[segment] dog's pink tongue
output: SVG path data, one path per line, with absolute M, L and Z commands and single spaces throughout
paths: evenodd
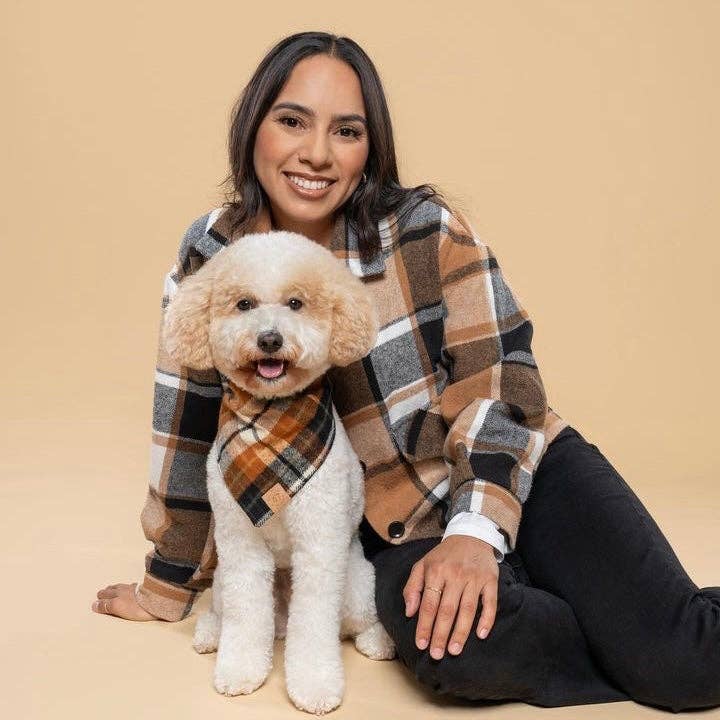
M 262 377 L 270 379 L 278 377 L 282 374 L 284 367 L 284 361 L 281 360 L 266 359 L 258 361 L 257 371 Z

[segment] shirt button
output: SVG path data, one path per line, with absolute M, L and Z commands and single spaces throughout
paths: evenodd
M 393 538 L 397 538 L 402 537 L 405 532 L 405 527 L 403 523 L 399 521 L 393 521 L 388 527 L 388 535 Z

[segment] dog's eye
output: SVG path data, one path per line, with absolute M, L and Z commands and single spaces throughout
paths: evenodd
M 295 298 L 292 298 L 288 300 L 288 306 L 293 310 L 299 310 L 303 305 L 303 304 L 299 299 Z
M 237 302 L 237 308 L 242 311 L 246 311 L 252 309 L 252 303 L 249 299 L 243 298 Z

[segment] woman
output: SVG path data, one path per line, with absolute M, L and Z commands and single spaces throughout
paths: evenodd
M 382 330 L 378 345 L 362 362 L 331 371 L 334 399 L 366 472 L 367 513 L 361 529 L 365 551 L 376 567 L 378 614 L 397 644 L 400 658 L 420 682 L 442 693 L 476 700 L 513 699 L 548 707 L 631 699 L 676 710 L 720 705 L 720 588 L 697 589 L 645 508 L 600 451 L 547 406 L 544 389 L 530 347 L 532 323 L 505 281 L 493 254 L 429 184 L 407 189 L 399 184 L 390 120 L 381 84 L 372 62 L 352 40 L 310 31 L 283 39 L 264 58 L 234 109 L 229 148 L 234 199 L 223 209 L 201 217 L 188 229 L 167 283 L 170 288 L 227 243 L 248 232 L 274 228 L 299 232 L 330 248 L 376 291 Z M 130 619 L 181 619 L 189 613 L 198 593 L 210 585 L 215 561 L 211 516 L 205 492 L 205 455 L 215 434 L 221 390 L 219 375 L 175 367 L 160 346 L 155 396 L 152 477 L 142 517 L 144 532 L 156 547 L 147 557 L 144 583 L 111 585 L 98 592 L 93 610 Z

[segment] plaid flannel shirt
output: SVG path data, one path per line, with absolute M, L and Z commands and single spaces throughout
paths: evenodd
M 462 214 L 430 198 L 403 215 L 392 213 L 378 223 L 382 247 L 366 262 L 359 257 L 356 235 L 339 213 L 329 249 L 372 289 L 379 310 L 380 330 L 375 347 L 359 362 L 329 371 L 334 403 L 365 471 L 366 517 L 378 535 L 395 544 L 425 537 L 440 537 L 451 518 L 462 512 L 480 513 L 498 525 L 510 549 L 514 549 L 523 503 L 529 493 L 533 475 L 549 444 L 568 423 L 547 405 L 545 391 L 531 350 L 532 322 L 508 284 L 490 247 L 479 240 Z M 205 460 L 217 430 L 222 384 L 217 370 L 197 371 L 175 364 L 159 343 L 155 385 L 150 486 L 140 519 L 145 535 L 155 546 L 146 556 L 144 581 L 136 588 L 137 601 L 152 614 L 172 621 L 188 616 L 198 593 L 211 585 L 216 558 L 212 512 L 207 499 Z M 198 218 L 185 233 L 175 264 L 166 277 L 162 306 L 163 312 L 180 281 L 231 240 L 222 208 Z M 266 209 L 257 217 L 254 232 L 272 229 Z

